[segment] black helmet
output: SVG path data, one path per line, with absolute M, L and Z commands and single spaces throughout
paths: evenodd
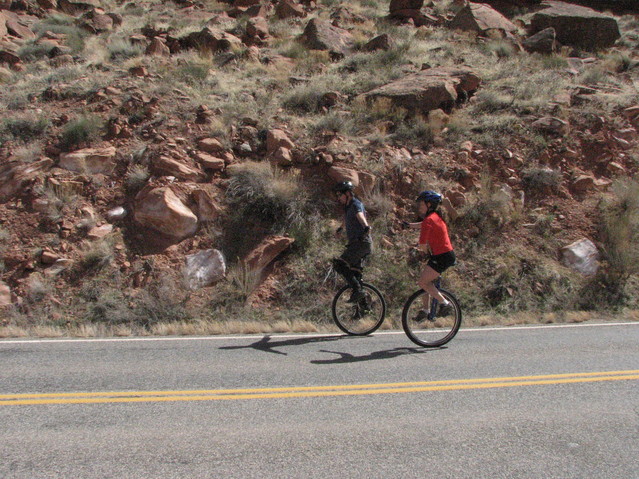
M 440 204 L 442 200 L 442 196 L 438 193 L 431 190 L 427 190 L 420 193 L 416 200 L 417 202 L 422 201 L 426 203 L 433 203 L 434 207 Z
M 352 182 L 350 181 L 341 181 L 343 182 L 338 182 L 333 188 L 335 192 L 344 193 L 354 190 L 354 186 Z

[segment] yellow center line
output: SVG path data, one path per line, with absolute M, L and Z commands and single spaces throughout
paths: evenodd
M 243 389 L 196 390 L 184 391 L 139 391 L 67 393 L 21 394 L 0 395 L 0 405 L 77 404 L 103 403 L 146 402 L 226 400 L 263 399 L 367 395 L 435 391 L 465 390 L 579 383 L 590 383 L 608 381 L 639 380 L 639 370 L 619 371 L 529 376 L 430 381 L 374 384 L 294 387 Z

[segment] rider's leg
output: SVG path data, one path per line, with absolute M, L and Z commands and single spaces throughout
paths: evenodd
M 437 288 L 434 283 L 441 275 L 431 267 L 426 265 L 420 277 L 418 284 L 427 294 L 423 295 L 424 301 L 424 310 L 428 311 L 430 308 L 430 297 L 434 298 L 442 304 L 447 304 L 447 300 L 443 297 Z
M 361 286 L 349 264 L 345 260 L 341 258 L 335 258 L 333 261 L 333 267 L 339 274 L 343 276 L 347 283 L 355 290 L 359 290 Z

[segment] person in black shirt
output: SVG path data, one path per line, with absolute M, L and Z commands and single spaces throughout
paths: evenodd
M 361 282 L 362 278 L 364 261 L 372 252 L 371 228 L 367 220 L 365 207 L 361 201 L 353 195 L 354 185 L 349 181 L 337 183 L 334 188 L 337 200 L 344 208 L 344 214 L 343 225 L 335 232 L 339 237 L 345 230 L 348 243 L 344 251 L 340 257 L 333 260 L 333 266 L 336 271 L 343 276 L 353 291 L 348 301 L 354 303 L 363 298 Z

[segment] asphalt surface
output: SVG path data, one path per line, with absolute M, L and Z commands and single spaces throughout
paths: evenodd
M 639 322 L 621 325 L 463 330 L 444 350 L 415 349 L 403 334 L 384 334 L 366 338 L 293 336 L 94 341 L 0 341 L 0 478 L 250 478 L 254 477 L 383 478 L 639 478 Z

